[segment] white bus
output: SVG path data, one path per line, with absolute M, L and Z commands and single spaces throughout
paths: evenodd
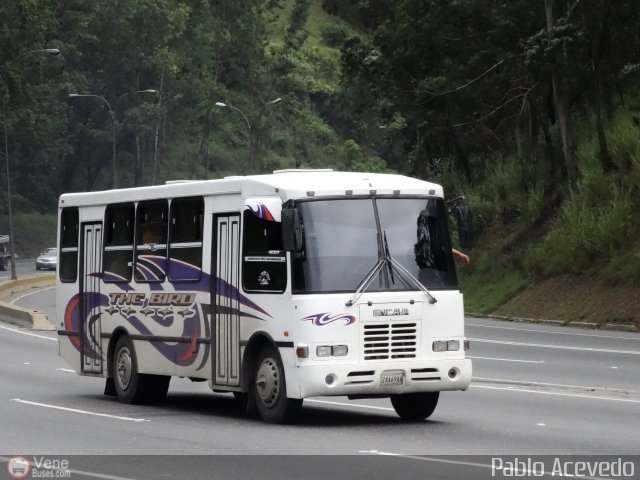
M 463 298 L 458 288 L 442 188 L 438 185 L 399 175 L 318 171 L 279 171 L 272 174 L 202 181 L 174 182 L 159 186 L 61 195 L 59 202 L 57 293 L 59 353 L 79 374 L 106 378 L 105 394 L 116 395 L 125 403 L 152 403 L 165 398 L 172 375 L 208 382 L 211 390 L 233 392 L 249 413 L 257 413 L 266 422 L 282 422 L 294 418 L 304 398 L 316 396 L 389 397 L 399 417 L 417 420 L 431 416 L 441 391 L 466 390 L 471 381 L 471 361 L 465 357 Z

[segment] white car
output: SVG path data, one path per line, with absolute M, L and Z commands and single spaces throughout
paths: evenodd
M 36 262 L 36 270 L 46 269 L 55 270 L 57 266 L 57 248 L 47 248 L 37 257 Z

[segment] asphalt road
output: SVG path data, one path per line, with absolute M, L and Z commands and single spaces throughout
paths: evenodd
M 16 275 L 18 279 L 33 276 L 39 273 L 49 273 L 46 271 L 42 271 L 36 270 L 35 265 L 35 259 L 20 259 L 16 261 Z M 7 265 L 7 269 L 4 271 L 0 271 L 0 282 L 2 282 L 10 279 L 11 275 L 11 269 L 10 265 Z
M 467 392 L 444 392 L 434 415 L 426 422 L 402 423 L 386 399 L 350 401 L 340 397 L 306 399 L 302 419 L 297 425 L 280 426 L 266 425 L 237 411 L 232 395 L 211 393 L 205 384 L 173 378 L 166 403 L 154 407 L 124 405 L 102 394 L 103 380 L 77 376 L 57 355 L 56 334 L 33 332 L 0 323 L 0 426 L 0 454 L 97 455 L 248 455 L 234 461 L 234 457 L 117 457 L 117 461 L 73 456 L 77 471 L 89 472 L 88 479 L 108 472 L 114 478 L 173 478 L 185 467 L 237 473 L 236 479 L 255 475 L 265 478 L 326 478 L 330 471 L 333 478 L 384 478 L 401 475 L 405 478 L 491 478 L 491 457 L 468 457 L 472 455 L 638 455 L 640 440 L 640 335 L 623 332 L 598 332 L 571 328 L 512 323 L 470 318 L 466 323 L 474 366 L 474 382 Z M 17 304 L 46 310 L 54 308 L 54 289 L 17 298 Z M 314 455 L 348 455 L 344 457 L 326 457 Z

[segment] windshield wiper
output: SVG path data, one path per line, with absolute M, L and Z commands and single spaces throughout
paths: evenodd
M 385 266 L 387 262 L 385 258 L 381 258 L 372 269 L 363 279 L 359 284 L 355 292 L 350 299 L 346 302 L 345 306 L 353 306 L 355 302 L 366 290 L 372 282 L 376 275 Z
M 407 287 L 408 285 L 407 278 L 404 278 L 405 274 L 409 280 L 429 298 L 429 303 L 433 304 L 437 302 L 437 300 L 421 282 L 417 278 L 390 255 L 389 248 L 386 236 L 386 229 L 383 233 L 385 258 L 384 259 L 388 266 L 391 277 L 393 280 L 393 266 L 398 270 L 398 276 Z
M 395 281 L 392 263 L 388 261 L 392 258 L 389 252 L 389 250 L 388 243 L 386 233 L 386 229 L 383 233 L 384 251 L 385 258 L 387 261 L 387 265 L 389 272 L 392 284 L 396 285 L 395 284 Z
M 399 274 L 405 274 L 411 282 L 429 298 L 429 303 L 434 304 L 438 301 L 421 282 L 410 272 L 397 261 L 393 257 L 389 257 L 387 261 L 394 266 L 395 266 L 398 271 L 398 275 L 401 279 L 403 277 Z M 404 278 L 402 279 L 406 282 L 407 279 Z
M 394 274 L 394 266 L 397 271 L 397 276 L 402 281 L 405 286 L 409 287 L 411 283 L 425 294 L 428 298 L 430 304 L 435 304 L 437 300 L 421 282 L 417 278 L 390 255 L 386 235 L 386 231 L 383 232 L 384 250 L 384 257 L 380 258 L 373 268 L 359 284 L 354 294 L 345 305 L 352 307 L 357 300 L 366 290 L 372 282 L 376 275 L 380 270 L 386 266 L 389 270 L 391 280 L 395 285 Z

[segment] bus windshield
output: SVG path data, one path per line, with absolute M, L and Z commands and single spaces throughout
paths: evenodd
M 429 198 L 382 198 L 339 199 L 304 201 L 296 204 L 302 218 L 304 237 L 304 251 L 293 261 L 293 293 L 354 292 L 362 281 L 385 253 L 386 247 L 391 256 L 419 280 L 429 290 L 456 289 L 457 282 L 448 230 L 446 211 L 443 199 Z M 416 290 L 390 269 L 381 269 L 367 291 Z

